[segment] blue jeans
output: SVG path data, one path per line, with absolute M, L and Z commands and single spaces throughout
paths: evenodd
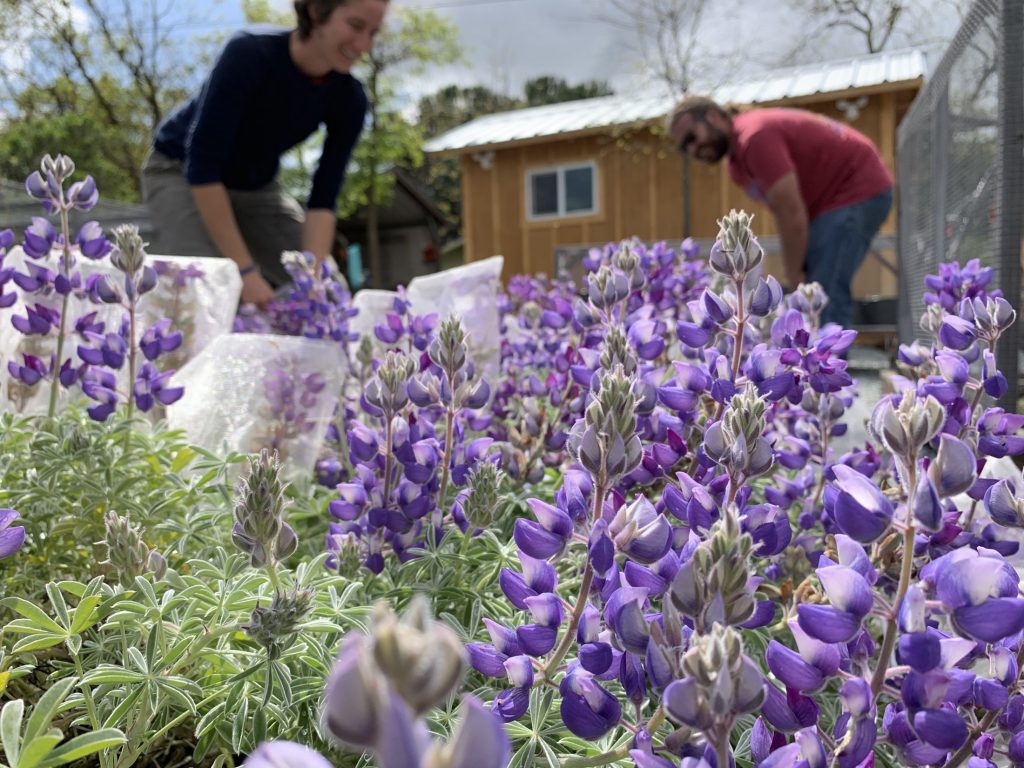
M 805 267 L 808 280 L 820 283 L 830 299 L 822 314 L 822 322 L 835 322 L 846 328 L 851 325 L 853 314 L 851 284 L 855 274 L 867 253 L 873 240 L 891 209 L 893 196 L 891 188 L 871 198 L 855 204 L 823 213 L 810 222 Z

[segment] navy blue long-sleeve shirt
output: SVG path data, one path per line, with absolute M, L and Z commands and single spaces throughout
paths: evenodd
M 166 155 L 183 162 L 185 177 L 191 186 L 219 182 L 231 189 L 252 190 L 270 183 L 277 175 L 281 155 L 313 134 L 323 123 L 328 131 L 313 180 L 307 207 L 334 210 L 349 159 L 364 123 L 368 102 L 361 83 L 351 75 L 334 72 L 315 80 L 302 73 L 291 59 L 288 43 L 290 30 L 264 27 L 239 31 L 229 40 L 200 91 L 172 112 L 157 129 L 153 148 Z

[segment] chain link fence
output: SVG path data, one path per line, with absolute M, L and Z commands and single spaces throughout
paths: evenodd
M 1020 311 L 1022 223 L 1024 212 L 1024 0 L 976 0 L 924 89 L 920 92 L 898 130 L 900 298 L 899 335 L 904 343 L 924 334 L 917 325 L 924 308 L 922 297 L 924 275 L 936 273 L 939 262 L 978 259 L 995 270 L 995 283 Z M 999 366 L 1012 383 L 1018 380 L 1018 333 L 1016 325 L 1006 334 L 998 352 Z M 1006 403 L 1016 405 L 1016 392 L 1011 389 Z

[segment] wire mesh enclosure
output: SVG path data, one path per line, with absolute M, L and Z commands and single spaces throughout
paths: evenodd
M 995 283 L 1020 312 L 1021 304 L 1021 242 L 1024 206 L 1024 0 L 975 0 L 961 27 L 898 129 L 900 300 L 899 334 L 903 343 L 924 335 L 917 324 L 924 308 L 921 296 L 925 274 L 936 273 L 939 262 L 978 259 L 995 270 Z M 1011 382 L 1018 381 L 1018 333 L 1016 324 L 1004 336 L 997 354 L 1000 368 Z M 1006 398 L 1015 405 L 1016 393 L 1012 387 Z

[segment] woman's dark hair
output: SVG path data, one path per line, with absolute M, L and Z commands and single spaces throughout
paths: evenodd
M 336 8 L 346 5 L 350 0 L 294 0 L 293 4 L 297 17 L 297 26 L 300 39 L 308 39 L 314 28 L 325 21 Z

